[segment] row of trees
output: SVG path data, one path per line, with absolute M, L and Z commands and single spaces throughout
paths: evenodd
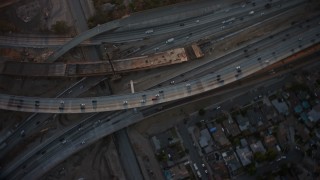
M 274 150 L 269 150 L 265 153 L 258 152 L 254 153 L 254 158 L 257 162 L 272 161 L 277 157 L 277 152 Z

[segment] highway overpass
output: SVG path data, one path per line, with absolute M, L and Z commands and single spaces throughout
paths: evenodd
M 289 56 L 295 52 L 308 47 L 319 42 L 319 33 L 320 31 L 318 22 L 315 19 L 313 25 L 307 30 L 297 27 L 290 30 L 292 35 L 284 39 L 280 39 L 274 38 L 265 40 L 265 47 L 260 49 L 259 53 L 249 57 L 247 61 L 235 62 L 233 67 L 230 65 L 228 69 L 224 69 L 195 80 L 166 87 L 130 94 L 100 97 L 80 98 L 57 98 L 24 97 L 2 94 L 0 96 L 0 108 L 9 110 L 42 113 L 85 113 L 110 111 L 134 108 L 148 106 L 175 100 L 202 93 L 220 87 L 224 85 L 238 80 L 262 69 L 269 65 Z M 241 66 L 241 73 L 237 72 L 236 67 Z

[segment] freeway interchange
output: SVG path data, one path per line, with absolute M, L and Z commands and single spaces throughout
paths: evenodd
M 41 113 L 80 113 L 101 112 L 119 110 L 125 110 L 133 108 L 143 108 L 153 105 L 168 102 L 206 92 L 241 79 L 254 73 L 297 52 L 313 45 L 319 43 L 319 17 L 316 16 L 307 23 L 298 24 L 274 35 L 272 37 L 267 37 L 251 44 L 249 48 L 241 48 L 220 58 L 216 59 L 205 65 L 197 67 L 192 73 L 196 78 L 188 81 L 179 83 L 166 87 L 152 89 L 131 94 L 116 95 L 103 97 L 81 98 L 52 98 L 24 97 L 1 94 L 0 105 L 1 109 L 7 109 L 15 111 L 23 111 Z M 58 134 L 50 139 L 45 145 L 37 148 L 24 155 L 20 160 L 5 167 L 0 175 L 1 177 L 20 178 L 24 177 L 29 178 L 35 177 L 38 170 L 46 171 L 59 161 L 40 167 L 41 163 L 46 162 L 55 155 L 59 153 L 66 145 L 74 147 L 69 151 L 64 153 L 61 157 L 65 157 L 86 146 L 81 144 L 86 133 L 94 137 L 98 130 L 94 130 L 97 124 L 91 123 L 84 125 L 82 131 L 78 131 L 78 124 L 64 133 Z M 131 116 L 132 112 L 128 111 L 127 113 L 117 113 L 110 116 L 106 116 L 99 126 L 99 128 L 108 128 L 107 135 L 142 119 L 143 119 L 140 113 L 133 114 L 131 122 L 125 121 L 127 117 Z M 58 140 L 61 135 L 71 142 L 63 145 Z M 212 74 L 201 72 L 215 67 L 219 67 Z M 13 173 L 17 167 L 24 169 L 15 175 Z M 83 121 L 102 115 L 99 113 Z M 151 47 L 148 52 L 150 52 L 155 47 Z M 96 30 L 92 30 L 91 34 L 96 32 Z M 218 21 L 221 25 L 222 18 Z M 181 35 L 181 40 L 186 35 Z M 63 102 L 63 108 L 61 108 L 61 102 Z M 98 139 L 93 138 L 92 142 Z M 75 44 L 80 42 L 76 40 Z M 199 18 L 200 22 L 204 21 Z M 193 38 L 198 39 L 195 35 Z M 25 176 L 26 172 L 30 173 Z M 63 50 L 66 52 L 68 48 Z M 40 151 L 40 155 L 36 155 Z M 164 47 L 169 48 L 170 46 Z
M 260 49 L 246 58 L 241 54 L 233 57 L 226 68 L 222 68 L 213 74 L 206 75 L 201 78 L 185 83 L 181 83 L 163 88 L 158 88 L 133 94 L 115 95 L 102 97 L 80 98 L 50 98 L 28 97 L 23 97 L 0 94 L 0 108 L 10 110 L 43 113 L 85 113 L 111 111 L 135 108 L 153 105 L 161 103 L 168 102 L 209 91 L 247 76 L 260 70 L 271 64 L 291 55 L 295 49 L 301 49 L 306 48 L 314 44 L 319 42 L 318 34 L 319 30 L 318 17 L 310 23 L 308 30 L 298 27 L 292 28 L 273 37 L 272 39 L 268 38 L 259 42 L 255 48 Z M 240 57 L 242 61 L 238 61 Z M 286 40 L 283 42 L 283 37 Z M 241 69 L 236 70 L 237 67 Z

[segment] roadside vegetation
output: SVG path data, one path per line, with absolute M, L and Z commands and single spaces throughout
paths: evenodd
M 98 24 L 102 24 L 108 22 L 112 20 L 119 19 L 123 17 L 127 16 L 132 13 L 154 8 L 165 6 L 182 2 L 191 1 L 189 0 L 132 0 L 132 2 L 128 4 L 124 4 L 124 0 L 93 0 L 94 6 L 96 10 L 96 11 L 95 15 L 94 15 L 88 19 L 88 24 L 89 28 L 92 28 L 98 25 Z
M 68 24 L 64 21 L 57 21 L 56 23 L 51 26 L 51 30 L 56 34 L 66 34 L 70 32 L 71 27 L 67 25 Z
M 5 20 L 0 20 L 0 32 L 5 33 L 12 32 L 16 31 L 16 28 L 13 23 L 9 22 Z

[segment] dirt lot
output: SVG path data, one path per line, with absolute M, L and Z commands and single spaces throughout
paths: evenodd
M 56 180 L 57 179 L 61 180 L 78 179 L 103 180 L 101 179 L 112 180 L 121 180 L 125 179 L 125 177 L 117 154 L 115 145 L 113 142 L 111 137 L 107 137 L 102 139 L 96 143 L 77 153 L 73 155 L 63 162 L 58 165 L 40 179 Z
M 43 32 L 47 33 L 53 23 L 59 20 L 66 21 L 69 25 L 73 24 L 72 20 L 67 4 L 65 0 L 20 0 L 20 1 L 10 6 L 1 9 L 0 15 L 0 19 L 6 22 L 10 22 L 8 20 L 9 18 L 11 23 L 15 26 L 14 31 L 22 33 L 39 33 Z

